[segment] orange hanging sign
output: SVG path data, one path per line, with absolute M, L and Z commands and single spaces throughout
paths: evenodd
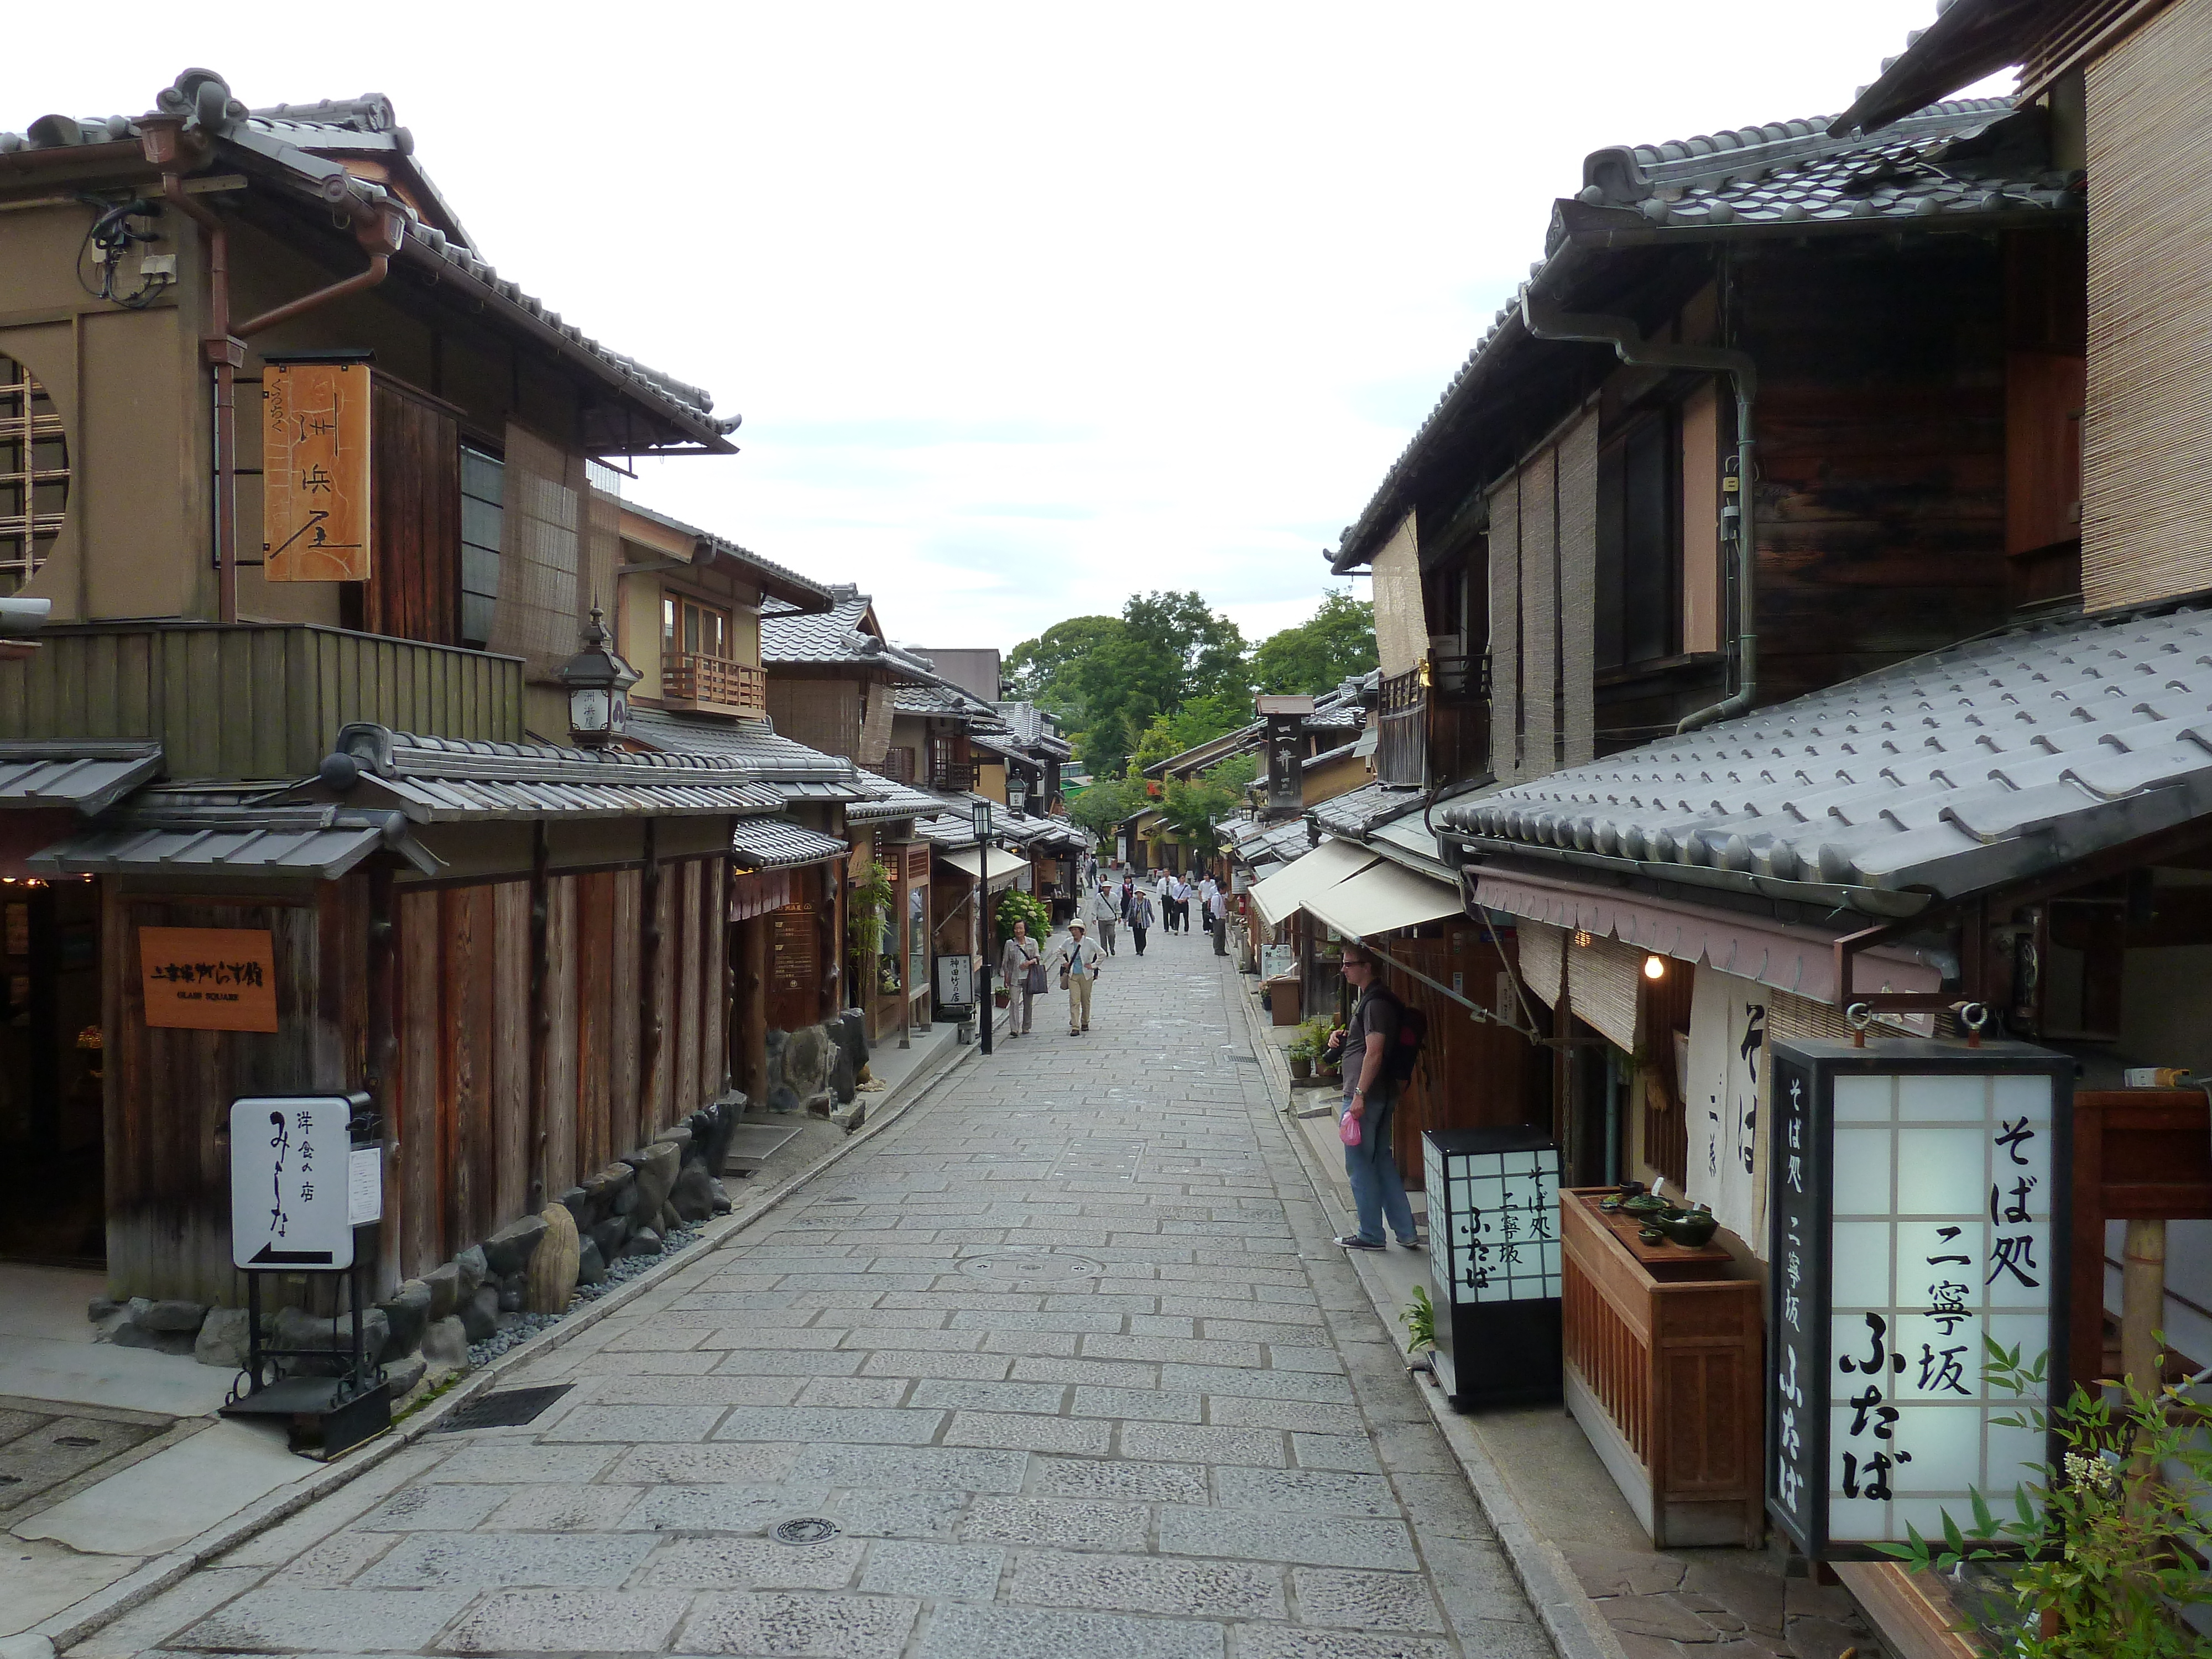
M 265 930 L 142 927 L 138 931 L 145 1024 L 149 1027 L 275 1033 L 278 1027 L 271 933 Z
M 371 369 L 360 363 L 271 363 L 264 369 L 264 575 L 270 581 L 360 581 L 370 578 Z

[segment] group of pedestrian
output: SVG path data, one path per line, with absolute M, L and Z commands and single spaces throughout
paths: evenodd
M 1053 975 L 1069 996 L 1070 1034 L 1081 1035 L 1089 1030 L 1092 990 L 1103 961 L 1117 954 L 1122 928 L 1126 928 L 1136 955 L 1142 956 L 1154 927 L 1188 933 L 1193 930 L 1193 906 L 1213 939 L 1216 954 L 1226 954 L 1227 891 L 1208 873 L 1194 884 L 1173 872 L 1140 882 L 1134 870 L 1101 868 L 1094 855 L 1080 866 L 1081 887 L 1066 939 L 1056 946 L 1030 938 L 1025 922 L 1017 921 L 998 962 L 1000 978 L 1010 998 L 1009 1038 L 1027 1035 L 1031 1029 L 1034 998 L 1051 988 Z

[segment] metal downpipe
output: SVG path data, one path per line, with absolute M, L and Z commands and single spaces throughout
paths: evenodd
M 1757 694 L 1758 678 L 1753 493 L 1753 416 L 1757 391 L 1757 365 L 1747 353 L 1730 349 L 1675 345 L 1646 341 L 1634 319 L 1623 316 L 1565 313 L 1540 300 L 1532 283 L 1521 289 L 1522 321 L 1532 337 L 1547 340 L 1610 343 L 1625 364 L 1719 372 L 1729 375 L 1735 392 L 1738 433 L 1736 608 L 1736 687 L 1725 699 L 1684 717 L 1674 728 L 1678 735 L 1750 710 Z

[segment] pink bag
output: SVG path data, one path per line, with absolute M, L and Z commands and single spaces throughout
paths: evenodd
M 1362 1145 L 1361 1118 L 1346 1109 L 1340 1117 L 1340 1138 L 1343 1144 L 1350 1148 Z

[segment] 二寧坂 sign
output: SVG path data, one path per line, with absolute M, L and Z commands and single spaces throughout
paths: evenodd
M 1866 1046 L 1778 1038 L 1771 1042 L 1770 1257 L 1765 1503 L 1773 1520 L 1813 1559 L 1873 1559 L 1877 1544 L 1942 1535 L 1944 1513 L 1971 1525 L 1975 1492 L 1996 1504 L 2039 1474 L 2050 1452 L 2044 1432 L 2010 1421 L 2064 1398 L 2067 1184 L 2070 1173 L 2069 1115 L 2061 1109 L 2073 1061 L 2031 1045 L 1893 1040 Z M 2044 1384 L 2032 1397 L 2006 1391 L 1987 1366 L 1989 1342 L 2046 1364 Z

